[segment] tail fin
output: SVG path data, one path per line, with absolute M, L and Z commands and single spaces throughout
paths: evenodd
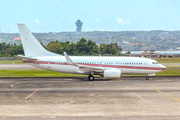
M 25 55 L 25 56 L 32 57 L 47 56 L 60 56 L 60 55 L 53 53 L 50 52 L 44 49 L 43 47 L 34 36 L 26 26 L 25 24 L 18 24 L 19 33 L 21 38 L 22 43 Z

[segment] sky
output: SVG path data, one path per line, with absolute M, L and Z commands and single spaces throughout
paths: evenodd
M 0 0 L 0 32 L 8 33 L 8 31 L 11 33 L 18 33 L 17 23 L 25 23 L 28 28 L 33 32 L 58 32 L 75 31 L 76 27 L 75 22 L 79 19 L 83 22 L 82 31 L 134 31 L 141 30 L 145 31 L 156 30 L 169 30 L 171 31 L 176 30 L 180 30 L 180 0 Z

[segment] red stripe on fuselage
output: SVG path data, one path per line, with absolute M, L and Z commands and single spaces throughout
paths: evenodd
M 130 66 L 118 65 L 114 65 L 100 64 L 102 65 L 96 64 L 80 64 L 78 65 L 83 65 L 93 67 L 104 67 L 115 68 L 119 68 L 132 69 L 136 69 L 151 70 L 164 70 L 167 68 L 152 67 L 138 66 Z M 68 65 L 68 63 L 66 62 L 59 62 L 45 61 L 36 61 L 32 60 L 26 61 L 25 59 L 24 63 L 28 63 L 41 64 L 49 64 L 64 65 Z

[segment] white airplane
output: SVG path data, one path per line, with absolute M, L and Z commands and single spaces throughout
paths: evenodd
M 91 81 L 95 80 L 93 75 L 99 75 L 106 78 L 120 78 L 122 73 L 123 74 L 147 74 L 146 80 L 149 80 L 149 76 L 152 76 L 156 74 L 154 73 L 160 72 L 166 69 L 166 67 L 160 64 L 156 61 L 151 59 L 135 57 L 114 57 L 110 56 L 106 57 L 100 56 L 68 56 L 64 51 L 64 56 L 50 52 L 44 49 L 42 46 L 26 26 L 25 24 L 18 24 L 19 31 L 24 51 L 25 55 L 26 56 L 18 55 L 18 56 L 22 58 L 25 63 L 30 63 L 34 66 L 41 68 L 46 69 L 53 71 L 65 73 L 82 74 L 89 75 L 88 79 Z

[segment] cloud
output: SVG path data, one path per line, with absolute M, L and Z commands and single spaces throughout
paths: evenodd
M 100 20 L 98 19 L 96 19 L 97 23 L 100 23 Z
M 37 19 L 36 19 L 33 21 L 37 24 L 40 24 L 40 21 Z
M 96 29 L 96 31 L 103 31 L 105 30 L 98 28 L 100 29 Z
M 119 24 L 125 25 L 130 24 L 131 24 L 131 23 L 129 19 L 124 20 L 121 18 L 116 18 L 116 22 Z

